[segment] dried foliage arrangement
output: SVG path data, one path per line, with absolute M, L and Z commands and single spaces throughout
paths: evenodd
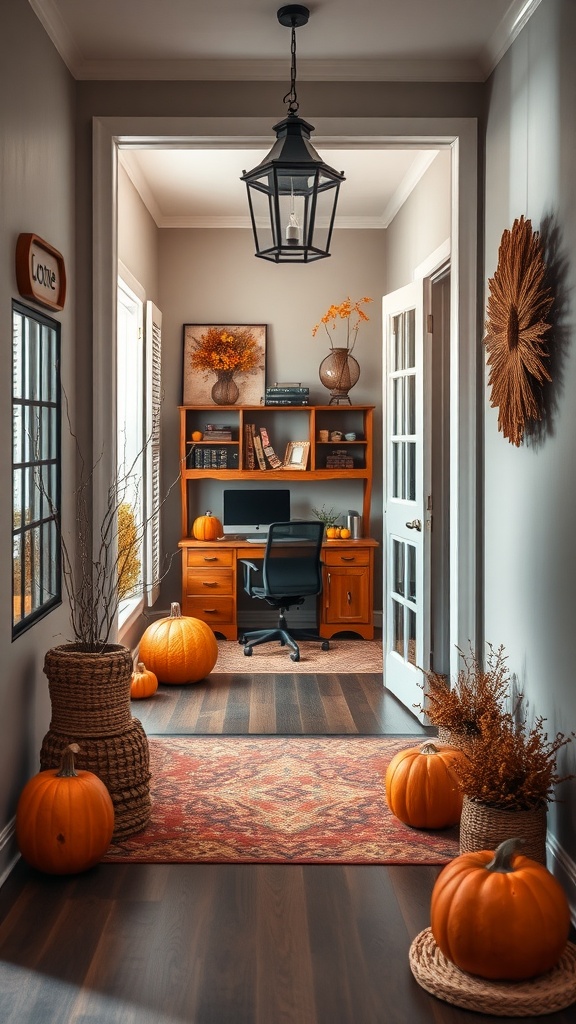
M 551 379 L 546 363 L 548 358 L 545 337 L 551 326 L 547 318 L 553 303 L 552 291 L 545 284 L 546 269 L 538 232 L 533 232 L 531 222 L 521 217 L 515 221 L 511 230 L 504 231 L 499 248 L 498 265 L 493 278 L 489 279 L 489 293 L 485 342 L 490 370 L 488 385 L 491 389 L 491 406 L 499 409 L 498 428 L 512 444 L 519 446 L 523 438 L 526 421 L 542 419 L 542 411 L 538 393 L 539 386 Z
M 458 764 L 457 772 L 461 789 L 470 799 L 504 810 L 529 810 L 553 800 L 554 789 L 560 783 L 574 777 L 573 775 L 561 776 L 557 773 L 556 763 L 558 751 L 573 738 L 560 733 L 550 742 L 544 728 L 544 719 L 539 716 L 531 728 L 524 719 L 517 721 L 517 713 L 507 713 L 497 717 L 491 715 L 481 716 L 480 731 L 466 746 L 467 759 Z
M 425 681 L 423 685 L 424 705 L 416 707 L 425 712 L 430 724 L 450 731 L 463 739 L 472 738 L 480 733 L 480 721 L 500 717 L 510 688 L 510 679 L 503 645 L 497 648 L 487 643 L 488 651 L 484 668 L 471 647 L 468 653 L 458 650 L 463 665 L 452 688 L 444 676 L 430 671 L 424 671 Z

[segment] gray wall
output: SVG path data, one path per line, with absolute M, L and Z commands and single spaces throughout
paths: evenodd
M 158 259 L 158 228 L 136 189 L 120 162 L 118 170 L 118 259 L 128 269 L 144 290 L 147 300 L 154 302 L 159 308 Z
M 75 398 L 75 315 L 74 144 L 74 83 L 26 1 L 4 0 L 2 11 L 2 59 L 0 63 L 0 341 L 4 370 L 0 378 L 0 609 L 0 643 L 4 658 L 0 680 L 0 834 L 14 814 L 17 798 L 26 780 L 38 770 L 40 742 L 48 727 L 50 710 L 47 681 L 42 671 L 45 650 L 71 638 L 66 606 L 56 609 L 12 643 L 11 638 L 12 571 L 11 556 L 11 451 L 12 439 L 10 363 L 12 347 L 11 300 L 18 297 L 14 266 L 16 241 L 20 232 L 34 232 L 63 253 L 67 272 L 68 294 L 64 311 L 53 315 L 62 325 L 62 378 L 74 418 Z M 63 524 L 67 531 L 73 522 L 73 466 L 71 438 L 63 429 Z M 0 879 L 15 851 L 13 840 L 0 845 Z
M 550 0 L 540 6 L 490 80 L 486 152 L 486 280 L 495 272 L 502 232 L 524 213 L 541 232 L 556 297 L 556 326 L 550 341 L 553 384 L 547 394 L 547 415 L 540 428 L 517 449 L 497 431 L 497 411 L 491 408 L 485 393 L 484 594 L 485 639 L 506 646 L 510 667 L 528 701 L 530 715 L 545 715 L 549 735 L 573 729 L 576 720 L 574 624 L 574 578 L 576 567 L 576 481 L 574 451 L 576 432 L 576 354 L 574 344 L 576 277 L 576 211 L 574 199 L 576 68 L 572 46 L 576 37 L 576 8 L 572 0 Z M 565 802 L 552 805 L 549 820 L 562 846 L 576 861 L 576 806 L 573 783 L 567 783 L 562 794 Z M 576 751 L 572 742 L 559 759 L 563 769 L 575 771 Z

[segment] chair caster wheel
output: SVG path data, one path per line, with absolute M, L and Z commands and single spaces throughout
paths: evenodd
M 300 656 L 298 652 L 294 652 L 290 654 L 290 658 L 293 662 L 297 662 L 300 660 Z
M 328 651 L 330 648 L 329 642 L 328 641 L 324 641 L 321 645 L 321 649 L 324 651 Z
M 253 652 L 252 648 L 249 646 L 245 646 L 243 651 L 244 655 L 248 657 L 252 656 Z
M 240 636 L 238 639 L 238 643 L 242 646 L 243 644 L 244 646 L 245 640 L 244 636 Z

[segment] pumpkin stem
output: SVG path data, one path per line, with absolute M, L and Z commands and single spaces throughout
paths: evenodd
M 77 776 L 74 763 L 74 755 L 80 753 L 80 748 L 78 744 L 72 743 L 64 750 L 61 761 L 60 769 L 56 776 L 58 777 L 69 778 Z
M 180 604 L 177 602 L 172 602 L 171 605 L 170 618 L 181 617 L 181 613 Z
M 146 667 L 144 663 L 140 661 L 137 664 L 137 666 L 136 671 L 141 674 L 145 672 L 146 672 Z
M 420 746 L 420 753 L 428 755 L 429 754 L 435 754 L 439 753 L 439 748 L 431 741 L 427 741 Z
M 515 870 L 511 864 L 511 859 L 517 851 L 517 847 L 525 842 L 522 838 L 516 837 L 502 842 L 495 850 L 493 858 L 486 866 L 486 870 L 493 872 L 507 873 L 511 873 Z

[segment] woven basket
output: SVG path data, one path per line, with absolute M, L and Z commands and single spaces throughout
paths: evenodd
M 48 678 L 52 709 L 50 728 L 42 743 L 40 758 L 41 770 L 59 767 L 63 751 L 69 743 L 76 742 L 81 748 L 74 761 L 78 768 L 94 772 L 106 785 L 113 801 L 115 814 L 114 840 L 124 839 L 142 830 L 148 822 L 151 812 L 149 754 L 148 740 L 140 722 L 131 715 L 130 693 L 132 660 L 129 650 L 121 645 L 107 645 L 98 653 L 88 652 L 79 644 L 66 644 L 48 651 L 45 658 L 44 671 Z
M 523 840 L 519 853 L 546 865 L 547 808 L 545 804 L 530 810 L 505 810 L 489 806 L 464 796 L 460 827 L 460 854 L 480 850 L 493 850 L 502 842 L 511 838 L 517 837 Z

